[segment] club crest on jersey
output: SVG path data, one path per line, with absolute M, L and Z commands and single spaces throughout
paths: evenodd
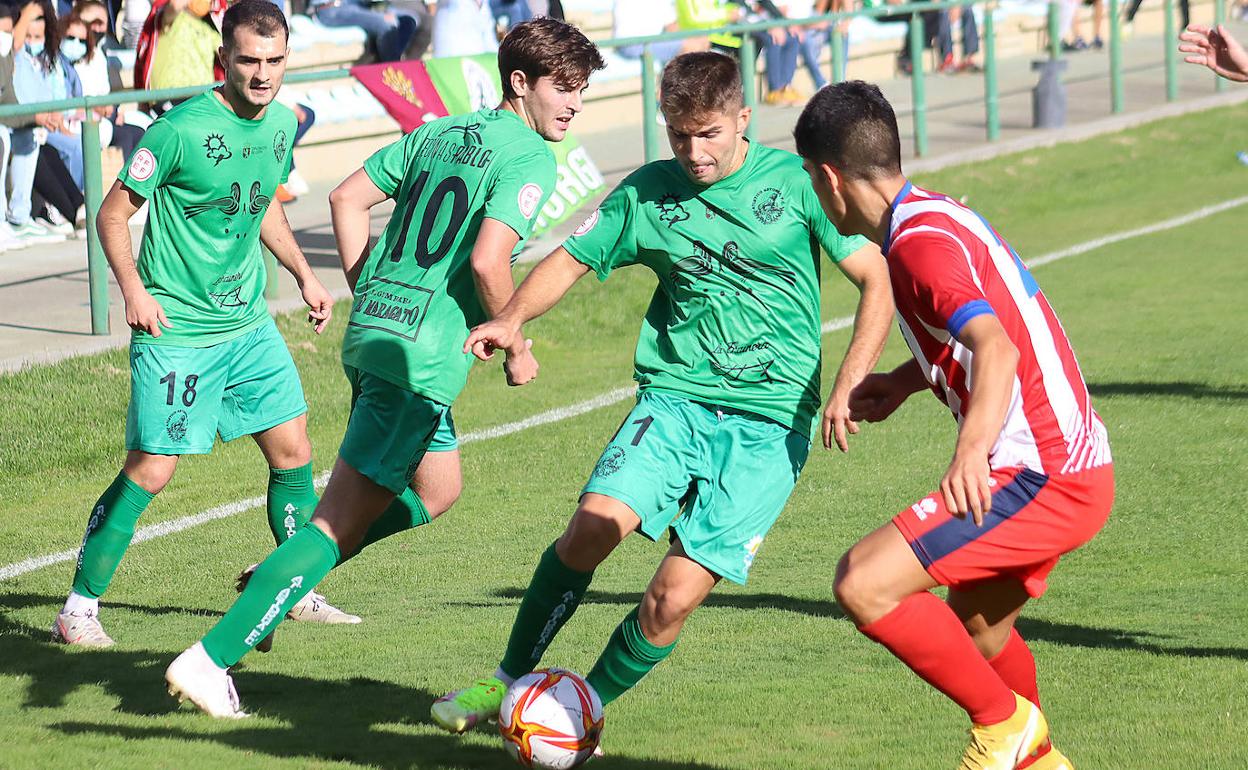
M 134 155 L 131 161 L 128 171 L 129 176 L 135 181 L 141 182 L 147 180 L 154 174 L 157 164 L 156 160 L 152 152 L 146 148 L 140 148 Z
M 204 141 L 203 145 L 206 151 L 206 157 L 210 160 L 214 160 L 214 167 L 219 166 L 220 162 L 229 159 L 232 155 L 221 134 L 208 134 Z
M 276 159 L 279 163 L 283 160 L 287 150 L 287 136 L 285 130 L 279 130 L 274 138 L 273 147 L 274 154 Z
M 669 193 L 662 196 L 656 201 L 656 205 L 659 211 L 659 219 L 670 227 L 674 226 L 675 224 L 689 219 L 690 215 L 684 207 L 677 196 Z
M 764 225 L 774 223 L 779 220 L 784 211 L 784 199 L 782 194 L 777 188 L 767 187 L 759 191 L 754 197 L 752 203 L 752 211 L 757 220 Z
M 176 410 L 167 417 L 166 424 L 166 432 L 170 439 L 175 442 L 182 442 L 186 435 L 189 421 L 187 413 L 183 410 Z
M 533 183 L 528 183 L 523 186 L 519 192 L 518 197 L 518 206 L 521 213 L 526 219 L 530 219 L 536 211 L 542 195 L 542 191 L 541 187 Z
M 600 217 L 600 210 L 596 210 L 587 217 L 572 233 L 573 236 L 583 236 L 592 230 L 598 222 Z

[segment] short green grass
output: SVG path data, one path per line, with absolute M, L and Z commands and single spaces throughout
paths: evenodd
M 625 403 L 464 449 L 466 489 L 456 509 L 433 525 L 374 547 L 323 584 L 333 601 L 368 618 L 360 627 L 283 626 L 274 654 L 249 656 L 235 674 L 245 704 L 259 713 L 247 723 L 219 723 L 173 706 L 160 677 L 171 657 L 202 634 L 232 599 L 232 575 L 271 548 L 261 512 L 254 511 L 133 547 L 107 597 L 104 619 L 120 644 L 104 652 L 71 651 L 48 644 L 46 631 L 67 587 L 72 565 L 59 564 L 0 584 L 0 767 L 508 768 L 495 736 L 483 731 L 459 739 L 438 733 L 426 720 L 432 698 L 494 667 L 535 557 L 560 532 L 588 470 L 629 405 Z M 1059 742 L 1081 768 L 1248 768 L 1248 608 L 1244 481 L 1248 476 L 1248 358 L 1245 347 L 1243 208 L 1180 228 L 1114 245 L 1036 270 L 1038 279 L 1063 318 L 1111 436 L 1119 476 L 1116 510 L 1098 539 L 1065 559 L 1019 625 L 1039 661 L 1043 699 Z M 930 397 L 920 394 L 888 423 L 864 428 L 849 455 L 815 452 L 786 512 L 765 544 L 747 587 L 723 586 L 693 618 L 672 658 L 608 711 L 603 768 L 889 768 L 923 770 L 955 766 L 966 718 L 846 622 L 830 597 L 834 561 L 858 537 L 934 486 L 953 446 L 954 424 Z M 970 199 L 1027 258 L 1242 195 L 1248 171 L 1233 160 L 1248 108 L 1236 107 L 1151 124 L 1125 133 L 924 176 L 918 182 Z M 128 376 L 121 351 L 0 377 L 0 565 L 76 546 L 90 504 L 119 468 Z M 535 386 L 509 391 L 494 366 L 479 366 L 455 410 L 463 433 L 589 398 L 628 383 L 630 352 L 653 279 L 633 269 L 600 287 L 587 280 L 533 329 L 544 368 Z M 637 600 L 663 549 L 633 537 L 600 569 L 587 602 L 551 648 L 548 661 L 585 671 L 618 620 Z M 172 519 L 263 492 L 264 462 L 243 439 L 204 457 L 189 457 L 142 523 Z M 295 317 L 280 320 L 307 387 L 318 470 L 329 466 L 345 419 L 348 393 L 337 362 L 343 305 L 330 334 L 316 340 Z M 851 312 L 853 292 L 828 270 L 825 318 Z M 848 340 L 840 331 L 826 340 L 830 368 Z M 882 366 L 902 360 L 903 347 L 893 339 Z

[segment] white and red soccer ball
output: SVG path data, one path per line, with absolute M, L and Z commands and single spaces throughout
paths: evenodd
M 507 752 L 522 765 L 545 770 L 566 770 L 577 767 L 589 758 L 598 746 L 603 725 L 603 708 L 599 696 L 585 680 L 575 673 L 562 669 L 552 668 L 533 672 L 517 679 L 509 689 L 502 702 L 498 723 Z

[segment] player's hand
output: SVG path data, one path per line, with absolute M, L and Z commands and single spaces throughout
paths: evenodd
M 878 422 L 888 418 L 905 400 L 909 394 L 897 384 L 891 373 L 873 373 L 866 376 L 850 393 L 848 398 L 849 420 L 855 421 Z
M 523 345 L 517 350 L 508 350 L 504 365 L 504 369 L 509 386 L 518 386 L 526 384 L 536 378 L 540 366 L 531 351 L 533 339 L 525 339 Z
M 1248 82 L 1248 53 L 1225 29 L 1223 25 L 1212 28 L 1191 23 L 1180 36 L 1179 50 L 1189 55 L 1184 58 L 1186 62 L 1205 66 L 1218 75 L 1237 82 Z
M 168 321 L 160 304 L 150 293 L 141 289 L 141 293 L 131 297 L 125 297 L 125 305 L 126 321 L 129 327 L 135 330 L 146 332 L 156 339 L 162 335 L 161 325 L 165 328 L 173 328 L 172 324 Z
M 837 447 L 843 452 L 849 452 L 848 434 L 858 434 L 859 426 L 851 417 L 849 402 L 852 389 L 834 389 L 829 397 L 823 413 L 822 432 L 823 445 L 827 449 L 831 449 L 834 441 Z
M 982 526 L 984 518 L 991 508 L 991 489 L 989 484 L 990 472 L 987 455 L 978 453 L 973 456 L 967 456 L 957 452 L 939 486 L 946 506 L 953 515 L 964 518 L 968 513 L 972 515 L 976 526 Z
M 308 319 L 309 323 L 313 324 L 315 333 L 320 334 L 328 323 L 332 315 L 333 298 L 316 277 L 311 277 L 301 285 L 302 299 L 309 308 Z
M 463 352 L 471 353 L 481 360 L 486 361 L 491 360 L 496 349 L 511 350 L 519 335 L 521 325 L 502 318 L 497 318 L 472 328 L 463 348 Z

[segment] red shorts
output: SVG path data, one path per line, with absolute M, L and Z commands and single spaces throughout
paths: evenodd
M 1045 580 L 1062 555 L 1088 542 L 1105 525 L 1115 496 L 1112 464 L 1076 473 L 1049 476 L 1026 468 L 1005 468 L 992 471 L 992 507 L 979 528 L 969 514 L 964 520 L 949 514 L 940 492 L 934 492 L 892 518 L 928 573 L 943 586 L 955 587 L 1011 576 L 1021 581 L 1031 597 L 1039 597 L 1047 588 Z

